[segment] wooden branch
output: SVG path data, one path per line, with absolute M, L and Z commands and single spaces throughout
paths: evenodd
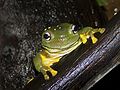
M 66 69 L 62 74 L 60 74 L 48 81 L 44 81 L 37 78 L 35 79 L 25 87 L 25 90 L 55 90 L 76 89 L 74 88 L 85 89 L 85 88 L 87 89 L 97 81 L 97 80 L 93 82 L 93 81 L 90 80 L 95 80 L 95 77 L 100 74 L 102 73 L 103 75 L 112 68 L 116 65 L 118 59 L 115 59 L 115 57 L 120 55 L 120 53 L 118 53 L 120 50 L 120 13 L 115 16 L 114 16 L 107 26 L 106 29 L 107 32 L 104 34 L 97 44 L 93 45 L 93 47 L 88 50 L 83 55 L 79 55 L 76 60 L 73 64 L 71 62 L 71 67 Z M 89 82 L 91 81 L 92 83 Z M 90 83 L 87 83 L 88 82 Z

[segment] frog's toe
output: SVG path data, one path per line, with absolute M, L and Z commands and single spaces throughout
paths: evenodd
M 55 76 L 57 73 L 57 71 L 53 69 L 50 67 L 49 67 L 48 71 L 51 72 L 52 76 Z
M 48 71 L 45 69 L 41 69 L 41 73 L 45 76 L 44 77 L 45 80 L 49 80 L 49 77 L 46 72 Z
M 93 44 L 97 42 L 99 40 L 95 37 L 93 36 L 91 37 L 92 41 Z
M 104 28 L 100 28 L 99 32 L 101 33 L 101 34 L 105 32 L 105 29 Z
M 53 76 L 57 75 L 57 71 L 53 70 L 51 70 L 51 72 L 52 76 Z
M 45 80 L 49 80 L 49 77 L 46 73 L 44 76 Z

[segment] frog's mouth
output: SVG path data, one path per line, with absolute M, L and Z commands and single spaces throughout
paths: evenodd
M 45 49 L 50 53 L 59 53 L 64 54 L 65 52 L 65 54 L 69 53 L 78 47 L 82 42 L 81 43 L 80 38 L 77 39 L 79 40 L 77 40 L 69 46 L 65 48 L 50 48 L 46 46 L 42 47 Z

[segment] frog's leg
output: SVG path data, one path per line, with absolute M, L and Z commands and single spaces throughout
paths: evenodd
M 84 45 L 87 41 L 87 38 L 91 37 L 92 41 L 93 44 L 97 42 L 97 39 L 94 35 L 94 33 L 96 32 L 92 31 L 92 28 L 91 31 L 90 31 L 80 34 L 80 37 Z
M 87 27 L 83 28 L 83 29 L 80 34 L 80 37 L 84 45 L 87 41 L 87 38 L 91 37 L 92 41 L 93 44 L 97 42 L 99 40 L 93 35 L 97 32 L 100 32 L 101 34 L 106 30 L 103 28 L 97 28 L 95 29 L 91 27 Z
M 42 72 L 44 76 L 44 77 L 47 81 L 49 78 L 49 77 L 46 72 L 48 71 L 53 75 L 51 76 L 55 76 L 57 73 L 58 72 L 50 67 L 51 66 L 55 63 L 59 61 L 61 57 L 56 57 L 55 59 L 55 56 L 52 56 L 48 54 L 47 56 L 44 54 L 40 54 L 40 56 L 42 60 L 42 67 L 40 72 Z
M 45 70 L 49 71 L 52 75 L 53 76 L 55 76 L 57 73 L 57 71 L 53 69 L 49 66 L 45 66 L 45 68 L 44 66 Z
M 57 71 L 53 69 L 49 66 L 47 65 L 43 65 L 43 66 L 40 71 L 44 76 L 45 80 L 49 80 L 49 76 L 47 75 L 47 71 L 48 71 L 53 75 L 51 76 L 55 76 L 57 73 Z
M 92 40 L 92 42 L 93 44 L 97 42 L 98 40 L 94 35 L 95 32 L 91 31 L 90 36 Z
M 46 68 L 45 70 L 44 66 L 42 62 L 43 60 L 41 59 L 45 59 L 45 57 L 41 57 L 41 51 L 40 54 L 39 52 L 33 60 L 34 65 L 37 71 L 42 73 L 43 74 L 45 79 L 48 80 L 49 78 L 49 77 L 46 72 Z
M 59 62 L 60 58 L 60 57 L 56 58 L 49 58 L 48 62 L 49 60 L 49 62 L 45 64 L 44 65 L 45 70 L 50 72 L 52 75 L 53 76 L 55 76 L 57 73 L 58 72 L 50 67 L 50 66 L 57 62 Z
M 100 32 L 101 34 L 105 32 L 105 28 L 98 28 L 93 30 L 96 34 L 96 32 Z
M 49 80 L 49 76 L 47 75 L 47 71 L 44 67 L 43 65 L 43 67 L 40 71 L 44 76 L 45 80 Z
M 92 42 L 93 44 L 97 42 L 99 40 L 93 35 L 97 32 L 100 32 L 101 34 L 106 30 L 103 28 L 99 28 L 95 29 L 91 28 L 90 35 L 90 36 L 92 40 Z
M 44 76 L 45 80 L 49 80 L 49 75 L 48 77 L 47 71 L 48 71 L 53 75 L 51 76 L 55 76 L 57 73 L 57 71 L 53 69 L 49 66 L 43 66 L 43 67 L 40 71 Z
M 57 75 L 57 71 L 53 69 L 50 67 L 49 67 L 48 71 L 51 72 L 52 76 L 53 76 Z

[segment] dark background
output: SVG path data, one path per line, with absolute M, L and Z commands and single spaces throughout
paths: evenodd
M 107 89 L 112 90 L 119 90 L 120 88 L 120 84 L 119 86 L 120 80 L 120 65 L 119 65 L 110 72 L 103 78 L 90 89 L 91 90 L 109 90 Z

